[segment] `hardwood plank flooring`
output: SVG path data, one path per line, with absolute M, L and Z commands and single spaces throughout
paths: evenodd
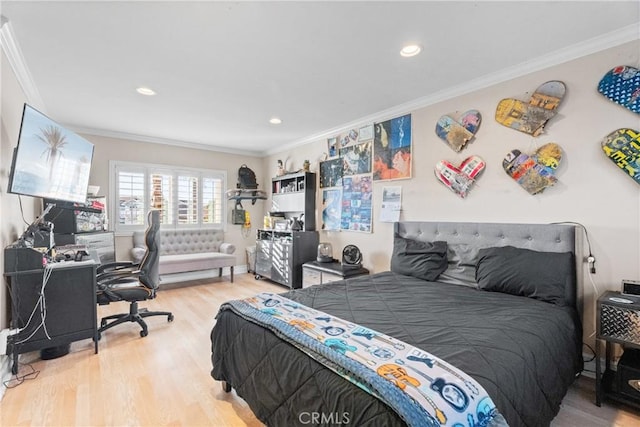
M 257 281 L 249 274 L 237 274 L 233 285 L 225 278 L 194 282 L 188 286 L 168 285 L 160 290 L 157 299 L 140 304 L 150 310 L 166 310 L 174 312 L 175 320 L 170 323 L 163 317 L 148 318 L 149 336 L 140 338 L 138 325 L 133 323 L 120 325 L 103 333 L 97 356 L 93 352 L 93 341 L 87 340 L 73 343 L 69 354 L 61 358 L 45 361 L 39 359 L 39 352 L 22 355 L 19 376 L 28 373 L 30 369 L 23 363 L 30 363 L 39 373 L 37 377 L 8 390 L 0 404 L 0 426 L 262 426 L 245 402 L 234 393 L 223 393 L 220 383 L 210 377 L 210 333 L 219 305 L 225 301 L 250 296 L 262 291 L 283 292 L 285 288 L 263 280 Z M 640 425 L 640 414 L 605 402 L 600 409 L 594 405 L 594 381 L 581 376 L 572 387 L 564 400 L 560 413 L 552 423 L 553 427 L 577 426 L 581 427 L 600 426 L 630 427 Z M 108 306 L 99 306 L 99 316 L 128 311 L 128 303 L 116 303 Z

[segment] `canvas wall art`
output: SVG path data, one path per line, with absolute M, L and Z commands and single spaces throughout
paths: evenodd
M 372 140 L 374 135 L 374 129 L 373 124 L 369 124 L 371 125 L 364 126 L 359 129 L 359 133 L 358 140 L 360 142 L 364 142 Z
M 373 180 L 386 180 L 411 178 L 411 163 L 412 151 L 411 142 L 412 138 L 411 123 L 411 114 L 403 116 L 383 122 L 374 124 L 373 171 Z
M 329 160 L 320 162 L 320 188 L 334 187 L 338 186 L 342 186 L 343 166 L 343 160 L 339 158 Z
M 328 157 L 336 157 L 338 154 L 338 137 L 331 137 L 333 138 L 328 138 L 327 143 Z
M 337 231 L 341 229 L 342 192 L 341 188 L 333 189 L 323 190 L 322 195 L 322 223 L 321 228 L 325 231 Z
M 342 196 L 341 229 L 351 231 L 372 232 L 372 180 L 370 175 L 344 177 L 343 181 Z
M 366 174 L 371 173 L 372 143 L 368 142 L 355 145 L 353 145 L 340 149 L 340 157 L 343 161 L 343 176 Z

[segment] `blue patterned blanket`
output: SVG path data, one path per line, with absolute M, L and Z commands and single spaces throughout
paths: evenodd
M 474 379 L 455 367 L 423 350 L 409 345 L 394 338 L 303 305 L 276 294 L 263 293 L 247 299 L 231 301 L 223 305 L 222 309 L 230 309 L 244 318 L 269 329 L 310 356 L 361 388 L 380 399 L 397 412 L 408 425 L 426 427 L 446 425 L 458 427 L 507 426 L 506 422 L 487 393 Z

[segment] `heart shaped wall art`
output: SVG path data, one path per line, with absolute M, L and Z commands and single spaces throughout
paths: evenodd
M 558 181 L 554 174 L 562 159 L 562 150 L 560 146 L 554 143 L 549 143 L 540 147 L 534 154 L 530 156 L 516 149 L 508 153 L 503 160 L 503 167 L 506 173 L 515 180 L 528 192 L 533 195 L 538 194 L 548 187 L 552 186 Z
M 640 114 L 640 70 L 636 68 L 628 66 L 618 66 L 609 71 L 600 81 L 598 87 L 598 91 L 610 100 L 636 113 Z
M 448 161 L 442 160 L 437 163 L 435 169 L 435 175 L 441 182 L 455 193 L 464 198 L 468 193 L 476 179 L 485 167 L 486 163 L 478 156 L 470 156 L 462 162 L 459 166 L 455 166 Z
M 602 148 L 606 155 L 622 170 L 640 185 L 640 132 L 630 129 L 618 129 L 605 137 L 602 142 Z
M 564 83 L 559 81 L 549 81 L 538 87 L 527 102 L 511 98 L 504 99 L 500 101 L 497 107 L 495 117 L 497 122 L 505 126 L 531 135 L 535 137 L 542 133 L 545 125 L 549 119 L 556 115 L 556 111 L 566 91 Z
M 447 143 L 454 151 L 459 152 L 475 135 L 481 122 L 481 116 L 478 110 L 470 110 L 461 115 L 459 122 L 447 115 L 442 116 L 438 121 L 436 125 L 436 134 Z

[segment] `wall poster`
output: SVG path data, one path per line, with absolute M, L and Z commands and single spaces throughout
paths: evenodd
M 334 137 L 327 139 L 328 158 L 329 157 L 334 157 L 338 155 L 338 137 Z
M 385 186 L 383 189 L 383 194 L 379 220 L 382 222 L 398 222 L 400 217 L 402 188 L 401 186 Z
M 359 131 L 358 141 L 361 142 L 372 140 L 374 135 L 374 128 L 372 124 L 361 127 Z
M 406 115 L 383 122 L 374 124 L 373 172 L 373 180 L 385 180 L 411 178 L 411 159 L 412 155 L 411 144 L 412 135 L 411 128 L 411 114 Z
M 325 231 L 339 231 L 341 228 L 342 193 L 341 187 L 336 189 L 331 189 L 323 190 L 322 195 L 322 223 L 321 228 Z
M 340 149 L 340 157 L 343 161 L 343 176 L 366 174 L 371 173 L 372 144 L 371 142 L 367 142 L 349 146 Z
M 343 166 L 343 162 L 342 158 L 337 158 L 329 160 L 320 162 L 320 188 L 333 187 L 342 186 Z
M 370 175 L 365 175 L 361 176 L 351 176 L 343 178 L 341 224 L 341 229 L 344 230 L 366 232 L 372 232 L 372 180 Z

